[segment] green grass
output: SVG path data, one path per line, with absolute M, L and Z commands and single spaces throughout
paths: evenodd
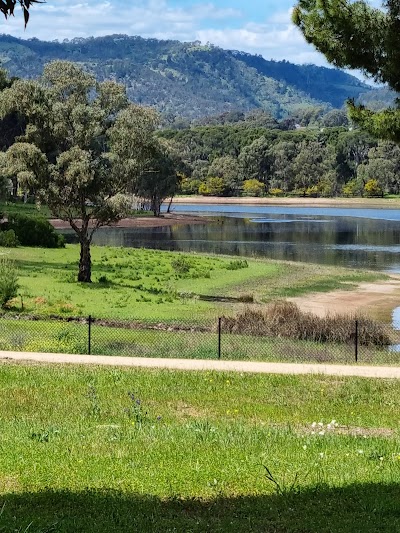
M 23 204 L 22 200 L 17 202 L 0 202 L 0 212 L 6 216 L 9 214 L 21 214 L 33 217 L 41 217 L 50 218 L 50 212 L 46 206 L 41 205 L 39 210 L 36 204 L 28 203 Z
M 137 319 L 161 321 L 185 320 L 193 322 L 212 321 L 219 315 L 233 313 L 239 305 L 201 301 L 199 295 L 241 298 L 251 296 L 257 302 L 264 302 L 279 297 L 338 288 L 348 288 L 359 282 L 386 278 L 384 274 L 340 268 L 262 260 L 248 260 L 248 267 L 235 270 L 228 269 L 235 258 L 188 254 L 140 249 L 97 247 L 92 247 L 93 269 L 93 284 L 80 284 L 76 282 L 79 249 L 77 245 L 67 245 L 66 249 L 55 250 L 28 248 L 19 248 L 2 251 L 14 260 L 20 276 L 20 297 L 13 301 L 13 313 L 22 311 L 30 314 L 77 316 L 111 317 L 117 319 Z M 183 257 L 190 267 L 188 272 L 179 273 L 174 266 L 177 257 Z
M 185 331 L 173 331 L 141 328 L 137 329 L 127 329 L 119 327 L 108 327 L 95 324 L 91 326 L 91 354 L 96 355 L 173 358 L 204 359 L 218 359 L 218 345 L 217 324 L 208 331 L 189 330 Z M 257 336 L 242 334 L 229 334 L 222 331 L 221 342 L 221 359 L 228 360 L 287 362 L 339 363 L 355 364 L 355 349 L 353 344 L 325 343 L 275 337 Z M 88 324 L 84 321 L 80 323 L 43 320 L 15 320 L 0 318 L 0 350 L 77 354 L 88 354 Z M 387 349 L 360 345 L 358 351 L 358 362 L 365 364 L 398 364 L 400 356 L 399 352 L 392 352 Z M 391 333 L 394 343 L 400 343 L 400 334 Z
M 399 499 L 400 453 L 399 434 L 400 381 L 313 376 L 270 376 L 201 372 L 185 373 L 181 372 L 3 364 L 0 373 L 0 506 L 0 530 L 6 532 L 96 532 L 100 533 L 153 532 L 304 532 L 329 533 L 395 531 L 400 530 Z M 279 486 L 266 479 L 264 465 L 269 468 Z M 339 424 L 330 430 L 325 426 L 333 419 Z

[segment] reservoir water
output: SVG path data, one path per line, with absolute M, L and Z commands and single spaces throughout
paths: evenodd
M 168 227 L 146 228 L 103 228 L 95 234 L 94 243 L 101 245 L 148 248 L 259 257 L 326 264 L 400 272 L 400 209 L 372 209 L 281 207 L 226 205 L 201 205 L 179 204 L 174 207 L 173 212 L 209 216 L 212 221 L 202 224 L 185 224 Z M 77 242 L 71 231 L 64 231 L 68 242 Z

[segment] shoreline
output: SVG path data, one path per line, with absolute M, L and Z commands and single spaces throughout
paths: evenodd
M 124 218 L 118 222 L 104 227 L 121 228 L 150 228 L 188 224 L 204 224 L 208 222 L 208 217 L 197 215 L 166 213 L 159 217 L 151 216 L 140 216 L 129 218 Z M 68 229 L 72 229 L 68 222 L 60 219 L 49 219 L 49 221 L 55 229 L 63 230 Z M 89 226 L 93 228 L 93 223 Z
M 400 209 L 400 199 L 394 198 L 320 198 L 268 198 L 246 197 L 227 197 L 181 196 L 173 199 L 172 205 L 181 204 L 206 205 L 206 204 L 219 205 L 268 206 L 286 206 L 309 207 L 326 207 L 361 208 Z

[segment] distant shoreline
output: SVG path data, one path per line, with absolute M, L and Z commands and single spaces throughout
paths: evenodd
M 353 208 L 362 207 L 380 209 L 400 209 L 400 198 L 256 198 L 252 197 L 240 198 L 232 197 L 228 198 L 216 196 L 180 196 L 173 199 L 172 205 L 182 204 L 199 205 L 205 205 L 209 204 L 216 205 L 242 205 L 265 206 L 322 207 L 344 207 Z
M 400 198 L 389 199 L 371 198 L 275 198 L 237 197 L 216 197 L 190 196 L 184 197 L 180 196 L 173 199 L 172 206 L 180 204 L 207 205 L 207 204 L 218 205 L 237 205 L 260 206 L 285 206 L 308 207 L 319 207 L 368 208 L 387 208 L 400 209 Z

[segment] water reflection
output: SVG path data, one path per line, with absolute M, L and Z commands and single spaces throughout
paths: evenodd
M 317 215 L 313 209 L 302 215 L 291 213 L 266 213 L 264 208 L 264 216 L 245 218 L 239 216 L 215 217 L 210 223 L 181 225 L 152 228 L 103 228 L 95 234 L 94 243 L 102 245 L 110 245 L 124 247 L 140 247 L 160 249 L 272 258 L 286 260 L 318 263 L 384 270 L 400 273 L 400 212 L 391 210 L 392 218 L 388 218 L 386 210 L 376 210 L 372 218 L 357 216 L 333 216 L 337 210 L 331 209 L 329 215 Z M 65 232 L 70 243 L 75 239 L 70 232 Z M 382 213 L 383 218 L 378 218 L 377 214 Z M 352 210 L 340 210 L 348 213 Z

